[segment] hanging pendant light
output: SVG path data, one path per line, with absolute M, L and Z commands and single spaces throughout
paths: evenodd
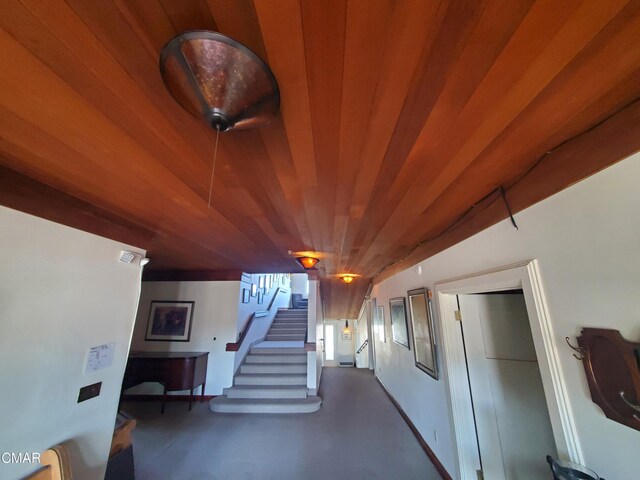
M 223 132 L 235 129 L 248 129 L 267 123 L 278 113 L 280 98 L 277 82 L 269 67 L 253 52 L 235 40 L 216 32 L 201 30 L 195 30 L 182 33 L 168 42 L 161 53 L 160 63 L 161 74 L 166 87 L 177 102 L 193 115 L 204 120 L 215 129 Z
M 250 129 L 267 123 L 278 113 L 280 100 L 279 90 L 276 80 L 269 67 L 253 52 L 235 40 L 218 33 L 204 30 L 196 30 L 183 33 L 169 41 L 162 50 L 160 61 L 160 71 L 166 87 L 175 100 L 186 110 L 201 119 L 217 131 L 211 172 L 208 205 L 210 209 L 219 133 L 235 129 Z

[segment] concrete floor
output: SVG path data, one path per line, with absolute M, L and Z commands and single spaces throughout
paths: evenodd
M 403 420 L 368 370 L 349 368 L 324 368 L 320 391 L 324 404 L 318 412 L 307 414 L 270 415 L 262 414 L 214 414 L 208 410 L 208 403 L 196 404 L 190 413 L 183 402 L 168 403 L 165 415 L 159 415 L 159 402 L 125 402 L 121 408 L 139 420 L 134 435 L 134 452 L 137 480 L 276 480 L 304 480 L 415 479 L 428 480 L 440 477 Z

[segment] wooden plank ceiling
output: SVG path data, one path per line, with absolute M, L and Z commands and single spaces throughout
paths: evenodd
M 638 150 L 640 143 L 638 99 L 640 87 L 640 1 L 564 1 L 310 0 L 2 0 L 0 47 L 0 201 L 5 205 L 148 249 L 152 270 L 283 272 L 301 271 L 287 251 L 313 251 L 319 255 L 327 318 L 355 318 L 371 278 L 381 279 L 506 217 L 506 209 L 495 189 L 503 185 L 515 212 Z M 281 114 L 269 125 L 258 130 L 222 134 L 210 207 L 207 203 L 214 136 L 206 126 L 179 107 L 164 88 L 158 69 L 159 54 L 166 41 L 188 29 L 213 29 L 241 41 L 269 63 L 279 83 L 282 97 Z M 335 276 L 343 272 L 362 275 L 351 286 L 341 285 Z

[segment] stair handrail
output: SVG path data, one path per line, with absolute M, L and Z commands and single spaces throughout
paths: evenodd
M 285 289 L 277 288 L 272 298 L 267 310 L 256 311 L 248 318 L 239 334 L 237 342 L 231 343 L 226 343 L 226 351 L 238 351 L 251 327 L 255 318 L 259 318 L 268 316 L 275 300 L 275 299 L 280 292 L 285 292 Z
M 368 344 L 368 339 L 365 339 L 361 346 L 360 347 L 356 352 L 356 355 L 360 353 Z

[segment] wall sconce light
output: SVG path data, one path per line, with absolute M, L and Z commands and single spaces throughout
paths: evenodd
M 308 270 L 313 268 L 319 261 L 319 259 L 314 257 L 306 256 L 302 256 L 304 257 L 297 257 L 296 260 L 304 269 Z
M 340 277 L 342 281 L 346 284 L 348 284 L 352 283 L 355 277 L 354 275 L 346 274 Z

